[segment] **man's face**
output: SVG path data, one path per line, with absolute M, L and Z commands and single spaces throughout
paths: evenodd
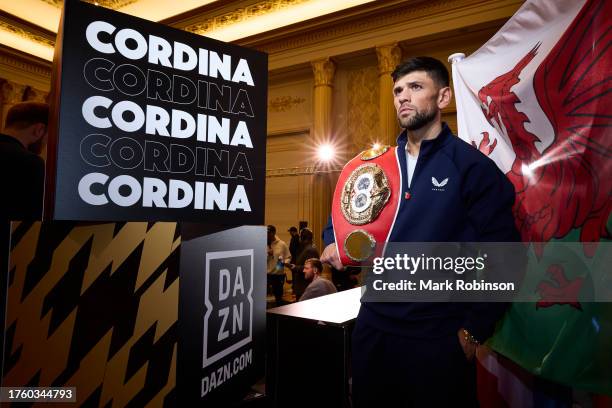
M 438 102 L 439 89 L 427 72 L 423 71 L 413 71 L 400 78 L 395 82 L 393 90 L 394 98 L 394 102 L 399 122 L 401 127 L 412 131 L 420 129 L 430 123 L 435 119 L 440 108 Z
M 274 242 L 275 237 L 275 233 L 269 230 L 268 229 L 267 236 L 267 241 L 268 245 Z
M 305 275 L 305 279 L 309 281 L 313 279 L 315 272 L 315 268 L 312 267 L 311 263 L 307 262 L 304 265 L 304 267 L 303 271 Z

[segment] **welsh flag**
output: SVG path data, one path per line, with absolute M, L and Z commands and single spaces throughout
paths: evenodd
M 595 263 L 611 258 L 608 243 L 612 229 L 612 41 L 612 0 L 530 0 L 483 46 L 466 59 L 453 54 L 453 78 L 457 107 L 459 136 L 493 159 L 514 185 L 517 193 L 514 214 L 523 240 L 535 243 L 530 246 L 530 267 L 540 273 L 528 274 L 523 289 L 535 294 L 534 303 L 515 303 L 502 321 L 489 345 L 497 352 L 538 377 L 599 394 L 612 395 L 612 303 L 585 302 L 575 283 L 580 277 L 576 271 L 564 270 L 561 263 L 552 264 L 548 249 L 552 242 L 580 242 L 584 258 Z M 555 301 L 554 294 L 577 289 L 575 302 Z M 483 363 L 491 368 L 491 360 Z M 612 265 L 607 265 L 612 275 Z

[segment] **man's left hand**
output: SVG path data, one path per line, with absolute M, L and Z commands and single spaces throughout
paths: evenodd
M 341 262 L 338 256 L 338 252 L 335 243 L 333 243 L 328 245 L 324 248 L 323 252 L 320 257 L 320 262 L 330 264 L 334 268 L 341 271 L 344 267 Z

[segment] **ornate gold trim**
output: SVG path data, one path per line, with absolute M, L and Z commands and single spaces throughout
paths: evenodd
M 313 69 L 314 81 L 314 87 L 323 86 L 332 86 L 335 72 L 335 63 L 328 58 L 310 62 Z
M 270 100 L 268 107 L 271 112 L 285 112 L 290 110 L 306 101 L 306 99 L 299 97 L 284 96 L 280 96 Z
M 22 101 L 25 93 L 28 87 L 27 85 L 22 84 L 7 80 L 4 80 L 0 86 L 0 94 L 3 104 L 7 104 L 11 105 Z
M 57 8 L 61 8 L 63 4 L 63 0 L 41 0 L 44 2 Z
M 0 66 L 6 66 L 12 69 L 44 77 L 47 81 L 50 80 L 51 74 L 51 62 L 43 60 L 38 61 L 29 54 L 20 52 L 0 45 Z
M 402 52 L 400 48 L 397 43 L 388 45 L 378 46 L 377 45 L 376 50 L 378 62 L 378 70 L 380 75 L 390 74 L 400 62 L 402 57 Z
M 183 29 L 198 34 L 203 34 L 240 22 L 276 11 L 281 9 L 310 1 L 311 0 L 269 0 L 259 2 L 249 6 L 241 8 L 219 15 L 206 19 L 200 23 L 189 25 Z
M 282 177 L 305 176 L 310 176 L 318 174 L 329 173 L 338 173 L 342 171 L 342 168 L 337 168 L 325 170 L 324 171 L 316 168 L 315 166 L 308 166 L 304 167 L 279 168 L 271 169 L 266 169 L 266 178 Z
M 380 156 L 387 152 L 389 150 L 390 146 L 386 145 L 384 145 L 377 147 L 378 148 L 373 147 L 361 153 L 360 159 L 365 161 L 370 160 L 371 160 Z
M 92 4 L 98 5 L 107 8 L 111 9 L 116 10 L 134 3 L 138 0 L 84 0 Z M 62 0 L 41 0 L 44 2 L 53 6 L 57 8 L 62 8 L 64 1 Z
M 319 22 L 316 30 L 311 30 L 311 21 L 306 21 L 296 26 L 286 28 L 284 33 L 275 31 L 274 35 L 264 32 L 259 35 L 237 40 L 236 44 L 253 48 L 272 55 L 291 50 L 298 50 L 313 44 L 321 44 L 327 41 L 336 41 L 349 35 L 367 33 L 370 37 L 374 35 L 374 30 L 382 30 L 397 24 L 428 19 L 442 13 L 449 15 L 454 14 L 457 10 L 461 10 L 462 14 L 471 13 L 476 14 L 484 10 L 489 11 L 491 7 L 503 8 L 516 3 L 518 8 L 521 2 L 517 0 L 505 0 L 501 2 L 474 0 L 434 0 L 430 2 L 422 1 L 407 2 L 410 6 L 400 2 L 391 6 L 386 10 L 367 17 L 357 19 L 353 18 L 345 20 L 330 20 L 323 23 Z M 376 2 L 372 2 L 375 7 Z
M 52 47 L 56 46 L 55 45 L 55 41 L 40 35 L 35 34 L 24 29 L 16 26 L 5 21 L 0 20 L 0 28 L 10 32 L 23 38 L 42 44 Z
M 46 102 L 48 98 L 49 94 L 49 93 L 31 86 L 28 86 L 24 93 L 23 97 L 25 101 Z
M 62 8 L 63 4 L 63 0 L 41 0 L 44 2 L 57 8 Z

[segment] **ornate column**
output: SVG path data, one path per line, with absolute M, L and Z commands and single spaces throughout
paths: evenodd
M 377 46 L 376 50 L 378 61 L 379 82 L 380 90 L 379 108 L 380 122 L 380 138 L 381 142 L 389 145 L 394 145 L 400 129 L 398 124 L 396 112 L 394 105 L 392 92 L 393 82 L 391 74 L 395 68 L 401 61 L 402 53 L 397 43 L 387 45 Z
M 311 63 L 313 69 L 314 79 L 314 107 L 313 105 L 314 136 L 315 142 L 319 142 L 327 140 L 331 137 L 332 126 L 331 117 L 332 110 L 333 82 L 335 71 L 335 63 L 328 58 L 320 60 Z
M 327 58 L 311 62 L 314 78 L 313 113 L 313 146 L 332 140 L 332 116 L 333 82 L 335 71 L 335 63 Z M 315 167 L 315 172 L 312 178 L 311 197 L 311 211 L 310 226 L 314 234 L 314 242 L 320 252 L 324 249 L 321 238 L 322 231 L 325 226 L 330 213 L 332 193 L 332 188 L 329 175 L 324 169 Z
M 25 101 L 28 101 L 45 103 L 47 102 L 48 94 L 49 93 L 32 87 L 28 87 L 25 93 L 24 97 Z
M 0 85 L 0 90 L 1 100 L 0 104 L 1 120 L 1 128 L 4 128 L 5 121 L 8 110 L 14 105 L 19 102 L 23 101 L 23 97 L 26 89 L 26 85 L 19 84 L 6 80 Z

